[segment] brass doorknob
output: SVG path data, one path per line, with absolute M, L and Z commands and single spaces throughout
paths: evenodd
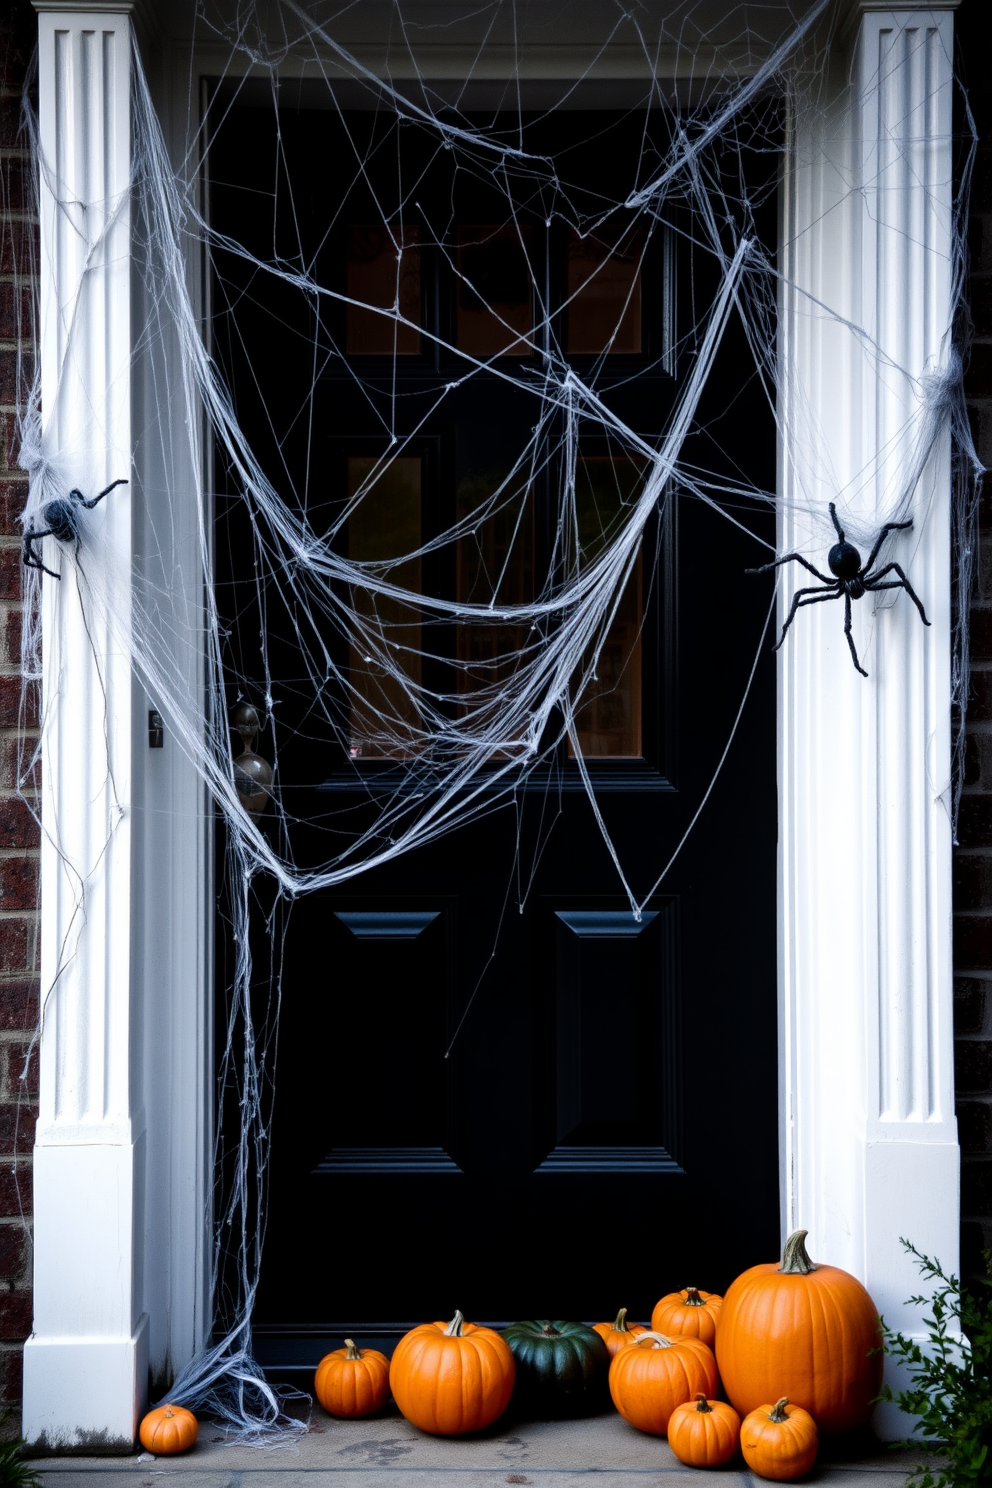
M 270 798 L 273 779 L 273 769 L 268 761 L 253 751 L 252 744 L 261 726 L 256 709 L 250 703 L 240 702 L 231 710 L 231 729 L 240 734 L 243 741 L 243 751 L 234 758 L 234 781 L 242 806 L 253 821 L 258 821 L 266 809 Z

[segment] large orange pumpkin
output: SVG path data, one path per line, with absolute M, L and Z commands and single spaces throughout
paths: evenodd
M 351 1339 L 345 1339 L 345 1347 L 327 1354 L 318 1364 L 313 1388 L 321 1406 L 332 1415 L 344 1418 L 361 1418 L 371 1415 L 382 1406 L 389 1389 L 389 1360 L 380 1352 L 373 1349 L 359 1349 Z
M 801 1476 L 813 1466 L 818 1451 L 818 1433 L 816 1424 L 811 1415 L 801 1408 L 791 1404 L 786 1396 L 773 1405 L 762 1405 L 747 1416 L 741 1426 L 741 1449 L 748 1466 L 760 1476 L 774 1480 L 787 1481 Z
M 708 1400 L 700 1391 L 695 1400 L 676 1407 L 669 1420 L 667 1435 L 670 1447 L 677 1458 L 687 1465 L 705 1468 L 721 1467 L 734 1456 L 739 1444 L 741 1424 L 737 1413 L 730 1405 L 718 1400 Z
M 457 1435 L 483 1428 L 499 1418 L 510 1401 L 515 1377 L 515 1364 L 508 1345 L 496 1331 L 466 1322 L 459 1311 L 450 1323 L 427 1323 L 414 1328 L 399 1341 L 390 1365 L 389 1382 L 396 1404 L 407 1419 L 424 1431 L 442 1435 Z
M 139 1438 L 142 1445 L 147 1451 L 157 1456 L 172 1455 L 187 1451 L 195 1444 L 198 1434 L 198 1423 L 196 1417 L 187 1409 L 175 1404 L 166 1403 L 146 1414 L 139 1426 Z
M 849 1273 L 829 1265 L 814 1265 L 805 1250 L 806 1230 L 799 1230 L 787 1239 L 781 1264 L 771 1263 L 752 1267 L 733 1282 L 724 1299 L 716 1341 L 717 1364 L 729 1399 L 742 1415 L 783 1394 L 812 1415 L 823 1432 L 848 1432 L 867 1422 L 880 1387 L 882 1364 L 878 1313 L 865 1288 Z
M 693 1286 L 660 1298 L 652 1313 L 651 1329 L 667 1336 L 680 1335 L 696 1337 L 712 1348 L 715 1341 L 718 1320 L 723 1301 L 722 1296 L 704 1291 Z
M 622 1307 L 613 1323 L 604 1322 L 593 1324 L 593 1329 L 603 1338 L 611 1358 L 621 1348 L 629 1344 L 637 1337 L 648 1331 L 643 1325 L 631 1324 L 626 1321 L 627 1309 Z
M 667 1431 L 671 1415 L 677 1406 L 693 1399 L 701 1392 L 708 1397 L 715 1395 L 717 1386 L 716 1362 L 710 1348 L 693 1337 L 671 1338 L 649 1331 L 615 1354 L 610 1366 L 609 1379 L 610 1392 L 617 1409 L 631 1424 L 646 1432 L 662 1436 Z

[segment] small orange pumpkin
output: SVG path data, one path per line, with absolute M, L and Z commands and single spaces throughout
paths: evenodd
M 178 1405 L 167 1403 L 146 1414 L 139 1427 L 139 1439 L 145 1450 L 157 1456 L 172 1455 L 187 1451 L 194 1446 L 198 1435 L 198 1423 L 196 1417 L 188 1410 Z
M 515 1379 L 515 1366 L 512 1353 L 503 1338 L 493 1330 L 466 1322 L 460 1310 L 448 1325 L 441 1322 L 423 1324 L 411 1330 L 399 1342 L 390 1363 L 389 1382 L 397 1406 L 407 1419 L 424 1431 L 442 1435 L 458 1435 L 483 1428 L 497 1419 L 508 1406 Z
M 373 1349 L 359 1349 L 351 1339 L 345 1339 L 345 1347 L 326 1354 L 317 1367 L 314 1385 L 315 1393 L 322 1407 L 330 1414 L 338 1417 L 358 1419 L 371 1415 L 382 1406 L 389 1389 L 389 1360 L 380 1352 Z
M 683 1464 L 705 1468 L 714 1468 L 723 1465 L 732 1459 L 739 1446 L 741 1423 L 738 1414 L 730 1405 L 718 1400 L 708 1400 L 701 1391 L 694 1401 L 681 1404 L 672 1412 L 668 1426 L 668 1440 L 674 1454 Z
M 622 1307 L 613 1323 L 601 1322 L 592 1325 L 594 1330 L 603 1338 L 611 1358 L 621 1348 L 632 1342 L 634 1338 L 648 1331 L 643 1325 L 626 1323 L 627 1309 Z
M 718 1320 L 723 1301 L 722 1296 L 704 1291 L 694 1287 L 688 1287 L 681 1291 L 665 1295 L 657 1302 L 652 1313 L 651 1329 L 667 1336 L 681 1335 L 697 1337 L 711 1348 L 714 1347 Z
M 610 1392 L 617 1409 L 631 1424 L 646 1432 L 662 1436 L 667 1431 L 670 1417 L 677 1406 L 691 1400 L 700 1392 L 709 1397 L 716 1395 L 717 1383 L 716 1361 L 710 1349 L 696 1338 L 667 1338 L 653 1331 L 646 1331 L 631 1344 L 620 1349 L 612 1359 L 609 1375 Z
M 790 1404 L 787 1397 L 782 1397 L 774 1406 L 762 1405 L 747 1415 L 741 1427 L 741 1448 L 748 1466 L 760 1476 L 777 1481 L 787 1481 L 800 1477 L 811 1468 L 817 1456 L 818 1444 L 817 1426 L 811 1415 L 800 1407 Z
M 799 1229 L 786 1240 L 781 1264 L 771 1263 L 751 1267 L 733 1282 L 725 1296 L 715 1345 L 720 1374 L 728 1398 L 742 1416 L 784 1392 L 790 1400 L 810 1412 L 824 1433 L 853 1431 L 868 1420 L 881 1385 L 882 1362 L 878 1313 L 868 1293 L 855 1277 L 837 1267 L 812 1263 L 803 1245 L 807 1232 Z

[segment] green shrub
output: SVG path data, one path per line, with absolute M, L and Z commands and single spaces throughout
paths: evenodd
M 919 1488 L 967 1488 L 992 1481 L 992 1253 L 985 1252 L 987 1274 L 974 1288 L 964 1285 L 955 1275 L 947 1276 L 939 1264 L 903 1239 L 902 1243 L 915 1258 L 924 1277 L 936 1284 L 931 1295 L 910 1297 L 910 1302 L 930 1309 L 923 1319 L 928 1339 L 922 1344 L 882 1324 L 885 1352 L 906 1365 L 912 1384 L 896 1394 L 886 1385 L 879 1399 L 894 1401 L 900 1409 L 917 1418 L 917 1437 L 897 1445 L 922 1449 L 929 1460 L 917 1469 L 909 1481 Z M 936 1455 L 944 1459 L 940 1464 L 931 1461 Z
M 0 1440 L 0 1488 L 41 1488 L 40 1480 L 35 1470 L 23 1459 L 21 1452 L 24 1444 L 22 1440 L 16 1438 L 9 1440 Z M 0 1433 L 6 1422 L 8 1412 L 0 1412 Z

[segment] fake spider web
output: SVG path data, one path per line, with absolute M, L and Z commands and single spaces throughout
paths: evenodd
M 763 386 L 772 418 L 776 408 L 778 268 L 760 224 L 783 146 L 783 111 L 817 107 L 809 90 L 829 0 L 800 11 L 765 7 L 770 41 L 737 12 L 715 44 L 695 31 L 692 5 L 672 6 L 665 20 L 603 0 L 600 55 L 622 44 L 640 60 L 611 113 L 596 103 L 597 62 L 567 84 L 535 86 L 522 63 L 496 63 L 511 40 L 526 55 L 526 15 L 497 0 L 463 18 L 471 56 L 457 85 L 424 75 L 418 11 L 389 7 L 390 77 L 366 64 L 350 40 L 348 7 L 239 4 L 233 24 L 204 6 L 198 32 L 228 58 L 202 112 L 192 106 L 181 160 L 169 153 L 138 56 L 133 66 L 134 167 L 129 200 L 143 305 L 135 355 L 147 398 L 135 464 L 144 489 L 145 584 L 127 596 L 101 537 L 100 513 L 80 519 L 79 546 L 37 545 L 63 578 L 59 601 L 116 639 L 223 818 L 227 914 L 235 953 L 221 1062 L 212 1285 L 216 1334 L 176 1379 L 169 1398 L 218 1415 L 242 1441 L 286 1440 L 297 1429 L 251 1356 L 250 1326 L 260 1267 L 280 981 L 274 969 L 264 1010 L 252 996 L 251 928 L 260 881 L 274 890 L 268 926 L 278 941 L 286 906 L 299 896 L 341 884 L 515 802 L 536 779 L 553 798 L 565 759 L 576 770 L 632 914 L 639 918 L 704 808 L 736 733 L 761 650 L 773 641 L 772 610 L 755 638 L 755 660 L 712 775 L 683 834 L 646 884 L 633 882 L 596 799 L 596 724 L 634 665 L 632 643 L 605 682 L 598 670 L 636 576 L 652 589 L 659 522 L 672 500 L 704 502 L 726 520 L 755 530 L 754 565 L 773 557 L 752 513 L 794 503 L 822 535 L 821 554 L 834 539 L 826 502 L 812 499 L 830 459 L 807 428 L 805 486 L 781 496 L 748 480 L 732 453 L 703 466 L 687 452 L 729 324 L 743 329 L 751 360 L 741 377 Z M 394 516 L 413 509 L 422 435 L 474 378 L 495 378 L 532 409 L 496 474 L 484 471 L 434 531 Z M 878 521 L 919 520 L 921 473 L 949 427 L 958 450 L 955 514 L 959 593 L 970 593 L 977 463 L 963 413 L 959 358 L 949 349 L 941 367 L 903 369 L 919 403 L 911 455 Z M 341 842 L 332 811 L 320 861 L 297 852 L 300 829 L 279 761 L 304 731 L 358 778 L 371 762 L 380 775 L 373 822 Z M 272 411 L 272 369 L 260 373 L 254 422 L 227 387 L 225 354 L 192 287 L 204 261 L 229 354 L 259 315 L 293 326 L 297 357 L 313 370 L 304 397 Z M 331 199 L 315 241 L 292 229 L 305 204 L 279 144 L 294 110 L 317 107 L 333 119 L 362 213 L 357 223 Z M 275 165 L 258 186 L 244 233 L 219 232 L 209 205 L 212 148 L 246 100 L 271 124 Z M 94 451 L 56 448 L 34 384 L 22 427 L 21 463 L 32 477 L 24 529 L 41 530 L 47 504 L 75 487 L 90 495 Z M 327 411 L 318 390 L 329 365 L 346 376 L 376 438 L 342 460 L 343 490 L 331 500 L 299 452 Z M 197 491 L 196 560 L 205 578 L 206 610 L 178 615 L 168 600 L 168 489 Z M 239 698 L 256 706 L 275 778 L 262 824 L 247 817 L 232 768 L 229 709 Z M 425 180 L 440 171 L 485 191 L 486 211 L 460 240 L 453 216 L 424 203 Z M 653 427 L 633 426 L 618 410 L 626 376 L 670 375 L 671 397 Z M 654 330 L 637 343 L 648 266 L 663 283 L 674 254 L 691 266 L 692 292 L 653 308 Z M 236 603 L 218 589 L 211 521 L 220 508 L 250 578 Z M 583 155 L 612 126 L 628 149 L 610 192 L 583 180 Z M 39 682 L 42 575 L 26 571 L 25 678 Z M 877 529 L 858 523 L 853 489 L 836 495 L 849 538 L 867 552 Z M 426 315 L 428 265 L 451 289 L 454 320 Z M 415 136 L 417 170 L 395 169 L 389 200 L 381 189 L 383 151 L 402 157 Z M 552 286 L 543 245 L 551 233 L 567 244 L 568 277 Z M 538 490 L 552 516 L 547 551 L 536 565 L 532 537 Z M 432 366 L 412 408 L 402 375 L 412 355 Z M 967 633 L 955 630 L 956 698 L 967 675 Z M 423 574 L 447 560 L 465 581 L 430 587 Z M 269 661 L 275 636 L 295 660 L 288 681 Z M 193 447 L 176 452 L 171 416 L 179 405 Z M 28 116 L 40 172 L 57 196 L 58 185 Z M 206 666 L 203 691 L 190 685 L 192 653 Z M 392 503 L 394 531 L 382 539 L 383 491 Z M 99 261 L 99 235 L 81 262 Z

